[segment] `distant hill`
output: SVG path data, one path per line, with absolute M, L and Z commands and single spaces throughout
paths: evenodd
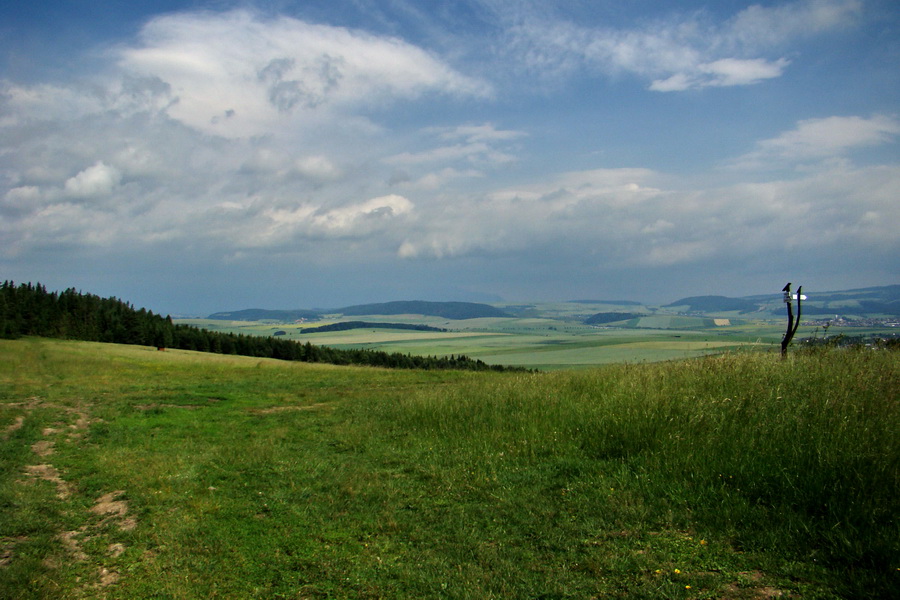
M 804 294 L 808 296 L 807 301 L 803 303 L 803 316 L 862 316 L 875 315 L 900 316 L 900 285 L 890 285 L 838 291 L 819 291 L 804 289 Z M 766 295 L 750 296 L 743 299 L 751 301 L 760 306 L 781 308 L 782 299 L 781 294 L 770 294 Z
M 687 306 L 690 312 L 701 312 L 705 313 L 716 312 L 729 312 L 733 311 L 750 312 L 755 311 L 759 308 L 757 302 L 742 298 L 731 298 L 723 296 L 699 296 L 680 299 L 665 306 L 665 308 Z
M 323 314 L 338 313 L 348 316 L 416 314 L 459 320 L 486 317 L 545 317 L 544 308 L 531 304 L 511 305 L 501 308 L 481 303 L 459 302 L 395 301 L 384 303 L 357 305 L 337 309 L 319 310 L 278 310 L 250 309 L 215 313 L 206 318 L 218 320 L 294 322 L 303 319 L 308 321 L 321 319 Z M 873 315 L 900 316 L 900 284 L 838 291 L 816 291 L 804 286 L 804 293 L 810 297 L 803 305 L 803 315 L 809 317 L 831 315 L 856 316 Z M 713 295 L 682 298 L 663 307 L 691 313 L 711 314 L 732 312 L 753 313 L 762 317 L 783 313 L 782 296 L 779 292 L 735 298 Z M 643 304 L 628 300 L 606 300 L 582 299 L 567 301 L 572 304 L 629 307 L 634 306 L 636 311 Z M 603 316 L 598 318 L 593 324 L 602 324 Z M 611 315 L 616 313 L 602 312 L 597 315 Z
M 622 300 L 599 300 L 583 299 L 581 300 L 569 300 L 568 303 L 579 304 L 601 304 L 625 306 L 641 306 L 641 303 L 636 301 Z
M 900 285 L 891 285 L 850 290 L 819 293 L 811 293 L 810 298 L 813 302 L 806 305 L 803 310 L 806 315 L 827 315 L 831 314 L 850 315 L 861 315 L 882 314 L 892 316 L 900 316 Z
M 400 301 L 399 301 L 384 303 L 359 305 L 342 308 L 334 311 L 347 316 L 417 314 L 442 317 L 449 319 L 458 320 L 489 317 L 511 317 L 512 315 L 490 305 L 477 303 L 457 302 Z
M 600 325 L 620 321 L 625 321 L 644 316 L 646 315 L 635 313 L 606 312 L 593 315 L 584 321 L 585 324 L 592 325 Z
M 210 315 L 206 318 L 217 320 L 250 321 L 263 321 L 294 322 L 302 319 L 309 320 L 318 320 L 320 316 L 319 312 L 308 310 L 276 310 L 254 309 L 246 309 L 230 312 L 218 312 Z

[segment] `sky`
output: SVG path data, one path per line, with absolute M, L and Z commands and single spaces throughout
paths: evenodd
M 779 293 L 786 282 L 822 291 L 900 283 L 900 7 L 895 0 L 669 1 L 629 0 L 245 0 L 46 0 L 0 4 L 0 279 L 116 297 L 161 314 L 196 315 L 246 308 L 327 308 L 395 300 L 545 302 L 578 299 L 623 299 L 662 304 L 687 296 Z

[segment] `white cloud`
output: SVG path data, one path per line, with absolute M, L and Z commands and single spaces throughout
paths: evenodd
M 431 127 L 423 129 L 419 134 L 425 139 L 411 141 L 407 146 L 424 146 L 424 149 L 410 150 L 384 158 L 381 162 L 393 168 L 393 173 L 389 180 L 390 185 L 398 186 L 404 190 L 436 190 L 455 181 L 470 180 L 485 177 L 488 171 L 498 169 L 517 162 L 518 147 L 515 141 L 527 136 L 523 131 L 497 129 L 491 122 L 478 125 L 465 125 L 454 127 Z
M 298 174 L 304 178 L 319 183 L 338 180 L 343 174 L 340 168 L 334 164 L 331 160 L 324 156 L 317 155 L 297 159 L 294 163 L 294 168 Z
M 496 149 L 485 143 L 477 142 L 469 144 L 456 144 L 448 146 L 442 146 L 418 152 L 406 152 L 384 159 L 385 163 L 391 165 L 405 166 L 436 163 L 443 163 L 465 161 L 469 163 L 482 165 L 507 163 L 515 160 L 515 156 Z
M 509 28 L 510 52 L 518 58 L 520 64 L 536 72 L 555 78 L 579 68 L 597 69 L 611 74 L 630 73 L 650 80 L 649 90 L 667 92 L 701 88 L 751 85 L 782 76 L 790 62 L 782 56 L 765 56 L 780 51 L 795 40 L 847 26 L 861 12 L 862 4 L 857 0 L 801 0 L 777 6 L 754 5 L 742 11 L 729 21 L 714 23 L 707 13 L 701 12 L 645 23 L 632 29 L 594 28 L 563 20 L 527 19 Z
M 653 91 L 682 91 L 695 88 L 712 87 L 723 87 L 755 84 L 767 79 L 780 77 L 790 62 L 785 59 L 779 59 L 773 62 L 762 59 L 742 59 L 726 58 L 707 63 L 703 63 L 696 65 L 691 74 L 685 73 L 677 73 L 663 80 L 654 80 L 648 88 Z
M 408 179 L 391 182 L 395 185 L 398 185 L 405 189 L 426 190 L 431 191 L 437 190 L 458 180 L 478 178 L 483 178 L 486 174 L 476 169 L 471 169 L 461 170 L 450 167 L 447 167 L 435 172 L 430 172 L 423 175 L 415 180 Z
M 692 77 L 684 73 L 677 73 L 664 79 L 652 81 L 648 89 L 653 91 L 666 92 L 672 92 L 689 90 L 697 86 L 697 81 L 696 77 Z
M 401 247 L 402 257 L 432 257 L 441 258 L 482 253 L 505 253 L 548 243 L 570 247 L 586 243 L 591 246 L 626 237 L 626 232 L 638 226 L 630 216 L 627 224 L 617 217 L 635 210 L 650 199 L 660 196 L 661 191 L 645 184 L 657 176 L 650 171 L 639 169 L 613 169 L 564 174 L 550 183 L 499 190 L 486 196 L 462 198 L 435 204 L 424 210 L 419 220 L 420 230 L 408 236 Z
M 506 141 L 518 139 L 527 136 L 525 132 L 513 130 L 505 130 L 497 129 L 495 125 L 491 123 L 486 123 L 479 125 L 465 125 L 449 128 L 430 128 L 428 131 L 435 133 L 440 137 L 444 139 L 463 139 L 468 141 L 469 143 Z
M 732 166 L 739 168 L 759 168 L 769 166 L 781 166 L 786 161 L 791 163 L 839 157 L 855 149 L 885 144 L 893 142 L 900 133 L 900 122 L 897 118 L 883 115 L 876 115 L 870 118 L 855 116 L 838 116 L 800 121 L 795 129 L 785 132 L 774 138 L 758 142 L 756 150 L 733 161 Z
M 226 136 L 247 136 L 278 132 L 280 127 L 314 113 L 319 120 L 330 111 L 417 97 L 429 92 L 466 96 L 484 96 L 491 93 L 488 85 L 459 73 L 421 49 L 403 41 L 332 26 L 311 24 L 288 17 L 265 19 L 244 10 L 224 13 L 196 13 L 167 15 L 150 21 L 141 31 L 141 45 L 119 49 L 117 62 L 123 71 L 163 82 L 176 100 L 168 109 L 169 115 L 199 130 Z
M 233 247 L 261 249 L 269 251 L 289 250 L 293 252 L 314 242 L 320 246 L 316 256 L 308 255 L 305 260 L 312 262 L 326 258 L 331 253 L 340 249 L 322 247 L 328 240 L 366 242 L 369 248 L 377 247 L 386 240 L 393 240 L 392 229 L 405 227 L 403 219 L 410 216 L 415 208 L 414 204 L 403 196 L 393 194 L 328 208 L 313 202 L 306 202 L 285 206 L 273 206 L 268 202 L 262 201 L 262 210 L 257 211 L 254 202 L 249 206 L 233 203 L 219 206 L 215 218 L 219 231 L 209 243 L 220 244 L 227 235 L 234 237 Z
M 394 194 L 375 198 L 359 204 L 353 204 L 329 210 L 313 216 L 313 223 L 318 227 L 324 230 L 349 234 L 355 233 L 357 227 L 362 226 L 366 230 L 373 222 L 388 219 L 392 219 L 411 212 L 414 207 L 413 203 L 402 196 Z
M 731 21 L 721 34 L 720 44 L 727 47 L 757 48 L 762 49 L 779 46 L 799 37 L 804 37 L 854 24 L 862 12 L 863 4 L 860 0 L 802 0 L 777 6 L 765 6 L 754 4 L 743 10 Z
M 98 112 L 104 108 L 103 100 L 94 90 L 50 84 L 41 84 L 26 86 L 7 81 L 0 81 L 0 96 L 3 112 L 0 122 L 0 126 L 5 127 L 13 126 L 26 122 L 50 118 L 70 120 Z
M 894 166 L 855 168 L 851 152 L 897 141 L 900 123 L 895 116 L 842 116 L 799 121 L 793 129 L 754 145 L 732 165 L 831 165 L 795 171 L 790 180 L 705 187 L 646 169 L 601 169 L 554 174 L 552 164 L 602 160 L 621 139 L 595 139 L 599 152 L 591 155 L 579 140 L 541 165 L 543 136 L 525 145 L 528 118 L 546 115 L 545 123 L 563 123 L 559 106 L 536 96 L 499 103 L 514 126 L 475 121 L 456 126 L 423 127 L 420 119 L 428 112 L 433 123 L 452 124 L 460 108 L 484 120 L 490 106 L 464 104 L 444 113 L 429 105 L 438 95 L 480 99 L 490 91 L 484 83 L 461 74 L 436 57 L 403 41 L 340 28 L 234 12 L 167 16 L 148 24 L 140 41 L 116 49 L 113 63 L 85 84 L 0 85 L 0 256 L 39 262 L 50 256 L 81 260 L 80 252 L 97 251 L 98 263 L 126 248 L 149 257 L 160 251 L 196 259 L 209 273 L 227 257 L 256 269 L 282 261 L 303 268 L 330 260 L 355 267 L 389 256 L 406 258 L 399 271 L 431 271 L 429 260 L 468 266 L 470 257 L 514 257 L 492 265 L 539 265 L 565 273 L 574 263 L 631 269 L 738 261 L 793 249 L 817 258 L 846 247 L 849 256 L 896 255 L 900 172 Z M 801 36 L 834 29 L 859 6 L 857 2 L 798 2 L 748 9 L 729 21 L 714 23 L 703 13 L 621 29 L 523 21 L 514 34 L 532 45 L 516 47 L 526 63 L 566 75 L 577 69 L 634 74 L 654 89 L 670 91 L 752 84 L 783 75 L 802 56 L 787 46 Z M 408 100 L 420 103 L 408 115 L 387 111 Z M 532 183 L 501 186 L 499 179 Z M 670 153 L 678 152 L 678 144 L 666 139 Z M 703 165 L 689 167 L 702 179 Z
M 545 184 L 501 190 L 487 196 L 465 198 L 420 208 L 419 229 L 409 233 L 398 247 L 398 255 L 407 259 L 445 259 L 465 256 L 540 253 L 550 264 L 591 257 L 619 267 L 665 267 L 694 264 L 714 258 L 723 263 L 779 251 L 798 250 L 813 252 L 876 250 L 883 253 L 899 247 L 893 226 L 900 217 L 900 205 L 896 201 L 896 190 L 900 188 L 900 170 L 896 167 L 844 168 L 815 173 L 800 179 L 702 189 L 679 189 L 665 185 L 666 176 L 642 169 L 601 170 L 569 173 Z
M 5 196 L 6 201 L 12 205 L 19 205 L 24 206 L 40 200 L 42 196 L 39 186 L 21 186 L 9 190 Z
M 71 197 L 78 198 L 86 198 L 109 195 L 122 179 L 122 174 L 114 167 L 106 165 L 103 161 L 99 161 L 92 166 L 65 181 L 64 187 L 66 194 Z

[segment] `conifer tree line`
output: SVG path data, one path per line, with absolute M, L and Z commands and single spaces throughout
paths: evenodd
M 114 297 L 106 298 L 80 292 L 72 288 L 59 292 L 50 292 L 41 284 L 24 283 L 17 285 L 11 281 L 4 281 L 0 290 L 0 338 L 12 339 L 29 336 L 150 346 L 295 361 L 327 363 L 341 365 L 364 365 L 394 368 L 486 370 L 504 371 L 520 369 L 488 364 L 466 356 L 426 357 L 370 350 L 344 350 L 268 337 L 210 331 L 192 326 L 173 323 L 171 317 L 158 315 Z

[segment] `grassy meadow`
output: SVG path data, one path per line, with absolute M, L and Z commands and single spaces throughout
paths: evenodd
M 900 598 L 900 360 L 896 352 L 856 350 L 793 351 L 785 361 L 773 353 L 731 353 L 673 362 L 610 365 L 587 369 L 533 373 L 408 371 L 293 363 L 137 347 L 30 338 L 0 344 L 0 598 L 461 598 Z

